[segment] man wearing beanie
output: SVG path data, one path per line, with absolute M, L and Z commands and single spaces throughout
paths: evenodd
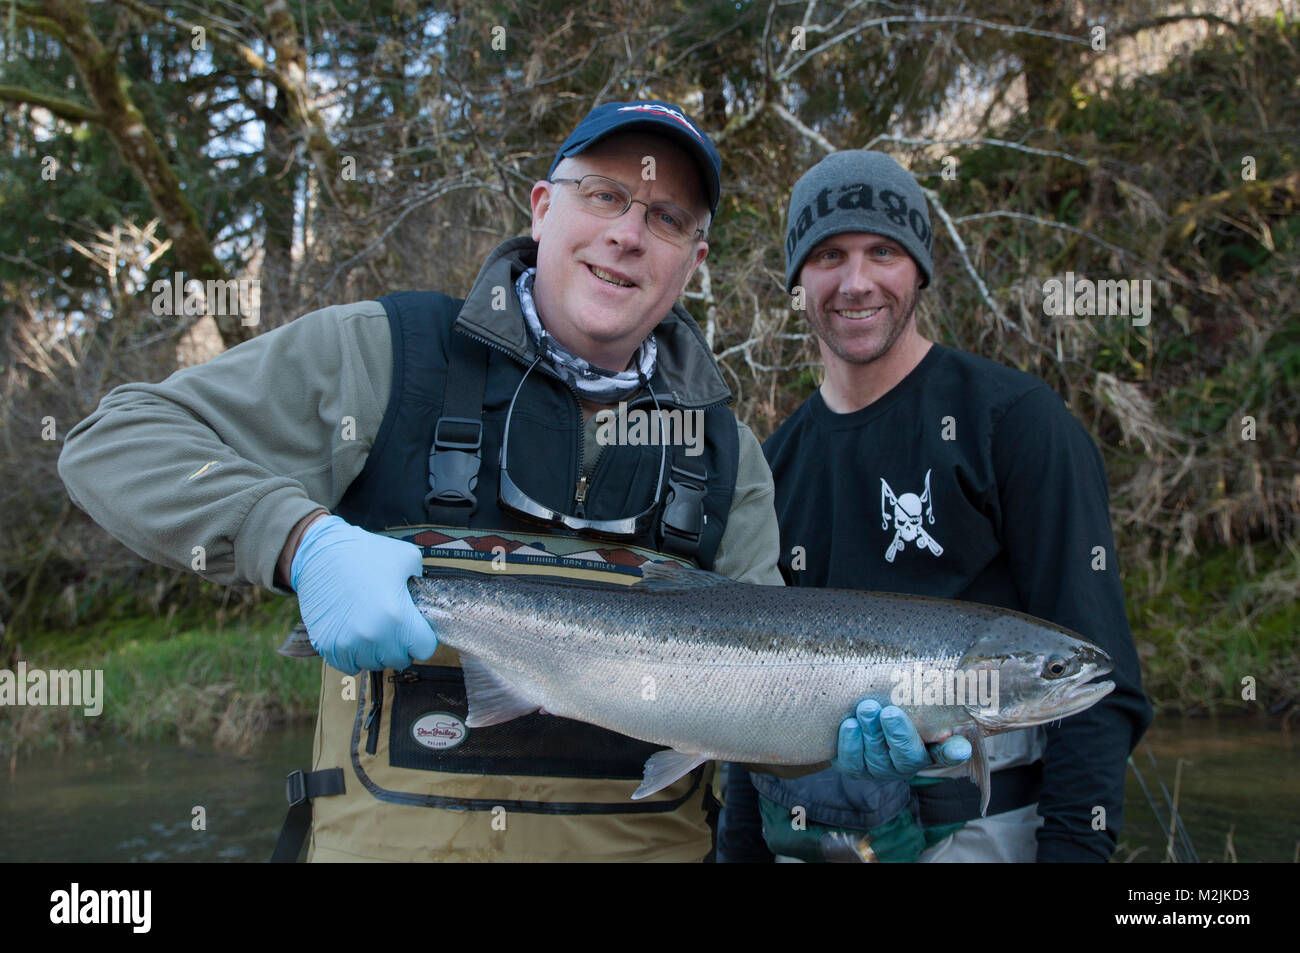
M 866 589 L 958 599 L 1010 608 L 1058 623 L 1100 644 L 1114 660 L 1115 691 L 1086 711 L 1053 724 L 985 738 L 992 775 L 989 815 L 980 818 L 978 792 L 961 767 L 928 769 L 911 781 L 887 763 L 870 765 L 857 781 L 832 771 L 797 779 L 769 778 L 729 765 L 718 854 L 728 860 L 861 858 L 909 861 L 1105 861 L 1113 851 L 1121 823 L 1126 759 L 1151 719 L 1126 614 L 1109 518 L 1107 482 L 1100 455 L 1088 434 L 1046 383 L 1020 371 L 929 341 L 918 332 L 914 311 L 919 293 L 931 283 L 933 237 L 924 195 L 909 172 L 881 152 L 847 151 L 830 155 L 807 172 L 792 190 L 785 241 L 787 291 L 806 312 L 825 365 L 824 382 L 763 446 L 775 479 L 782 573 L 789 585 Z M 905 714 L 890 706 L 877 715 L 885 729 L 908 727 Z M 791 811 L 802 805 L 806 822 L 790 824 Z

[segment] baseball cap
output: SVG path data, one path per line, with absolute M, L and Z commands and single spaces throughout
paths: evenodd
M 591 110 L 560 147 L 548 172 L 549 179 L 563 158 L 580 154 L 589 147 L 614 133 L 639 129 L 667 136 L 678 142 L 695 160 L 708 195 L 711 215 L 716 215 L 720 197 L 720 156 L 715 146 L 706 134 L 676 106 L 662 101 L 607 102 Z

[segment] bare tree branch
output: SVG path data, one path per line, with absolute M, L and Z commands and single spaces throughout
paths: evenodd
M 1013 149 L 1031 154 L 1059 158 L 1091 169 L 1098 165 L 1098 159 L 1084 159 L 1067 153 L 1030 147 L 1016 142 L 987 138 L 974 138 L 966 139 L 954 138 L 932 139 L 881 134 L 874 137 L 864 148 L 871 149 L 879 142 L 894 142 L 907 145 L 937 145 L 941 144 L 960 145 L 989 145 Z
M 990 21 L 972 17 L 948 15 L 931 16 L 914 15 L 882 17 L 868 20 L 825 41 L 807 52 L 790 66 L 782 68 L 774 78 L 783 81 L 793 74 L 815 55 L 870 28 L 878 26 L 886 27 L 890 24 L 924 24 L 955 23 L 1015 34 L 1029 35 L 1058 40 L 1062 42 L 1091 47 L 1087 38 Z
M 66 39 L 63 25 L 56 20 L 44 15 L 40 8 L 10 0 L 10 13 L 13 18 L 27 27 L 38 31 L 62 41 Z
M 1028 214 L 1002 210 L 973 214 L 957 217 L 953 221 L 957 224 L 994 218 L 1006 218 L 1027 221 L 1035 224 L 1054 228 L 1076 234 L 1126 258 L 1140 256 L 1131 251 L 1112 244 L 1083 229 L 1065 223 Z
M 821 134 L 807 126 L 780 104 L 776 102 L 769 102 L 769 106 L 775 114 L 792 126 L 802 135 L 816 144 L 828 153 L 836 152 L 838 148 Z
M 1027 341 L 1032 341 L 1020 326 L 1005 315 L 992 298 L 982 278 L 971 261 L 968 250 L 956 227 L 955 223 L 944 207 L 936 191 L 922 186 L 921 191 L 926 195 L 936 213 L 944 224 L 962 262 L 965 269 L 975 285 L 981 297 L 993 315 L 1006 327 L 1012 330 Z
M 103 121 L 103 114 L 98 110 L 70 100 L 41 93 L 22 87 L 6 85 L 0 85 L 0 100 L 29 105 L 43 108 L 59 118 L 73 122 L 86 122 L 99 123 Z
M 318 299 L 323 300 L 325 295 L 340 276 L 346 274 L 354 265 L 368 260 L 402 222 L 408 216 L 417 209 L 434 201 L 451 192 L 468 188 L 483 188 L 498 192 L 502 189 L 477 180 L 438 186 L 404 203 L 402 210 L 386 228 L 371 242 L 364 248 L 337 266 L 331 276 L 317 292 Z

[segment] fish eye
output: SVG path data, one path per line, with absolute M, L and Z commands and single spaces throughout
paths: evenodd
M 1065 659 L 1059 656 L 1053 655 L 1047 661 L 1044 668 L 1044 674 L 1050 678 L 1058 678 L 1065 674 L 1067 669 L 1067 664 Z

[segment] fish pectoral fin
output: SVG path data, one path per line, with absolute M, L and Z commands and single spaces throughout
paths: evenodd
M 972 753 L 967 765 L 970 779 L 977 785 L 981 793 L 981 816 L 986 816 L 990 798 L 991 784 L 989 764 L 987 759 L 982 732 L 977 723 L 973 722 L 959 726 L 952 732 L 965 738 L 971 743 Z
M 468 705 L 467 728 L 479 728 L 494 725 L 534 712 L 541 707 L 538 703 L 526 698 L 478 659 L 462 654 L 461 659 L 465 682 Z
M 292 658 L 301 658 L 318 657 L 319 653 L 311 643 L 305 624 L 300 621 L 285 639 L 281 646 L 276 650 L 278 654 Z
M 645 763 L 642 783 L 632 795 L 632 799 L 638 800 L 658 791 L 684 776 L 710 759 L 707 755 L 671 749 L 667 749 L 650 756 Z

